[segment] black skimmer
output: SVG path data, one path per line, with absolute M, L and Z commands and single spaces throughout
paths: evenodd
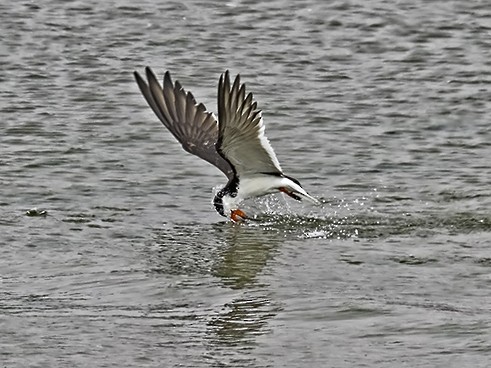
M 303 189 L 298 180 L 284 174 L 276 156 L 264 132 L 264 125 L 261 114 L 251 93 L 246 94 L 245 85 L 240 83 L 240 76 L 236 75 L 235 82 L 231 85 L 228 71 L 221 75 L 218 86 L 218 121 L 213 113 L 207 111 L 202 103 L 197 104 L 191 92 L 186 92 L 177 80 L 173 84 L 169 71 L 165 72 L 162 87 L 151 69 L 147 66 L 146 71 L 147 82 L 135 71 L 134 76 L 143 95 L 151 108 L 163 124 L 183 146 L 184 150 L 201 158 L 217 167 L 228 177 L 228 183 L 215 196 L 213 201 L 215 209 L 219 214 L 235 222 L 248 217 L 238 206 L 244 199 L 261 196 L 277 192 L 282 192 L 297 200 L 305 199 L 313 203 L 320 203 Z

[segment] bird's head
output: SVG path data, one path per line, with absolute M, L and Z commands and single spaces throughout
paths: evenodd
M 240 201 L 237 197 L 237 191 L 231 191 L 230 187 L 226 186 L 219 191 L 215 196 L 213 200 L 213 204 L 216 210 L 221 216 L 228 217 L 230 216 L 232 212 L 236 211 L 238 204 Z M 244 212 L 240 211 L 242 214 Z M 245 215 L 241 217 L 245 217 Z

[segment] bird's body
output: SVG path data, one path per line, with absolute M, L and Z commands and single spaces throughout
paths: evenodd
M 247 217 L 239 208 L 239 203 L 248 198 L 262 196 L 280 191 L 298 200 L 306 199 L 314 203 L 319 203 L 305 191 L 297 180 L 283 174 L 277 158 L 264 132 L 264 126 L 261 115 L 251 93 L 245 94 L 245 85 L 241 83 L 238 75 L 231 87 L 228 71 L 220 77 L 218 89 L 218 123 L 215 116 L 206 110 L 203 104 L 197 104 L 190 92 L 186 92 L 177 81 L 173 84 L 169 72 L 165 73 L 163 86 L 161 87 L 151 69 L 146 67 L 147 84 L 136 71 L 135 78 L 145 98 L 157 116 L 182 145 L 185 150 L 211 163 L 221 170 L 228 178 L 228 184 L 218 192 L 213 201 L 214 206 L 218 213 L 235 221 Z

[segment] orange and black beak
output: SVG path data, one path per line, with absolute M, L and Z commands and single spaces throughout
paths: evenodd
M 231 211 L 231 220 L 235 223 L 245 220 L 247 217 L 245 213 L 241 210 L 240 209 L 236 209 Z
M 286 194 L 294 199 L 298 201 L 301 201 L 301 197 L 292 192 L 288 190 L 284 187 L 280 187 L 279 190 L 281 192 Z

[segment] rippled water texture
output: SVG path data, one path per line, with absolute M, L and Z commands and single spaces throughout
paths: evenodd
M 0 278 L 0 367 L 488 367 L 491 354 L 491 130 L 491 9 L 487 1 L 235 1 L 227 2 L 181 1 L 8 1 L 0 3 Z M 279 195 L 246 202 L 244 208 L 253 220 L 237 225 L 225 222 L 211 207 L 212 194 L 226 180 L 217 169 L 184 152 L 158 121 L 138 91 L 131 73 L 150 65 L 161 78 L 166 69 L 212 111 L 216 110 L 216 84 L 223 70 L 240 73 L 263 110 L 267 133 L 286 173 L 299 179 L 307 190 L 324 202 L 321 206 L 302 205 Z

